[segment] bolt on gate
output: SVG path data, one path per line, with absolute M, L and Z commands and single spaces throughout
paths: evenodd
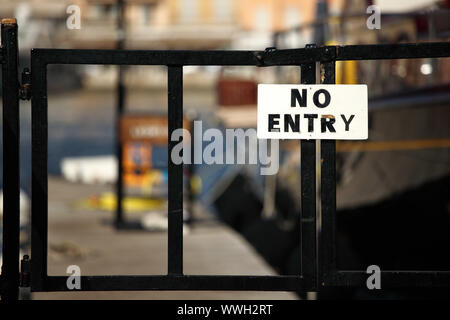
M 17 25 L 14 19 L 2 19 L 2 46 L 0 50 L 0 58 L 2 63 L 3 107 L 3 170 L 4 174 L 3 261 L 1 280 L 2 299 L 18 299 L 18 286 L 31 287 L 31 291 L 69 291 L 66 285 L 66 277 L 47 275 L 48 202 L 47 169 L 48 124 L 47 111 L 47 66 L 52 64 L 145 65 L 166 65 L 168 70 L 168 137 L 174 130 L 183 127 L 183 66 L 199 65 L 232 66 L 300 66 L 302 84 L 316 84 L 316 67 L 320 65 L 320 84 L 335 84 L 335 62 L 349 60 L 404 59 L 450 57 L 450 42 L 410 44 L 330 46 L 282 50 L 271 48 L 264 51 L 187 51 L 32 49 L 31 54 L 31 83 L 29 72 L 25 70 L 21 85 L 18 80 L 18 66 Z M 321 140 L 320 195 L 316 194 L 316 140 L 301 140 L 301 197 L 302 201 L 301 220 L 301 267 L 296 276 L 280 276 L 184 275 L 183 270 L 183 244 L 182 225 L 183 195 L 183 164 L 174 164 L 169 157 L 168 177 L 168 275 L 110 276 L 81 276 L 81 291 L 165 290 L 234 290 L 257 291 L 316 291 L 323 287 L 365 286 L 367 275 L 364 270 L 356 271 L 338 270 L 336 260 L 336 173 L 335 160 L 336 148 L 334 140 Z M 19 270 L 19 99 L 31 98 L 32 112 L 32 218 L 31 259 L 26 255 Z M 444 271 L 381 271 L 383 288 L 450 286 L 450 270 Z M 316 213 L 316 198 L 320 198 L 321 212 Z M 169 156 L 176 143 L 168 140 Z

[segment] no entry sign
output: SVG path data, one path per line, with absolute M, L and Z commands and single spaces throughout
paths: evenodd
M 257 137 L 263 139 L 328 139 L 351 140 L 364 140 L 368 138 L 368 98 L 366 85 L 299 85 L 277 84 L 258 84 L 258 108 Z

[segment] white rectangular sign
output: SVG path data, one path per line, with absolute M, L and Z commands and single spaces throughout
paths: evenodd
M 364 140 L 368 138 L 368 97 L 366 85 L 301 85 L 279 84 L 258 84 L 258 106 L 257 137 L 263 139 L 315 139 Z

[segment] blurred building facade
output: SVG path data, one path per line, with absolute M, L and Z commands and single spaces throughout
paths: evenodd
M 309 43 L 330 44 L 381 43 L 427 41 L 434 39 L 445 39 L 445 32 L 450 31 L 449 20 L 444 17 L 448 11 L 439 13 L 438 6 L 450 8 L 450 0 L 403 0 L 397 1 L 375 0 L 162 0 L 123 0 L 125 10 L 124 33 L 124 47 L 128 49 L 226 49 L 259 50 L 275 45 L 279 48 L 300 48 Z M 16 17 L 20 26 L 19 41 L 23 55 L 27 55 L 32 47 L 117 49 L 120 34 L 117 20 L 119 9 L 117 0 L 0 0 L 0 17 Z M 113 87 L 117 75 L 115 67 L 106 66 L 90 66 L 81 70 L 84 85 Z M 165 69 L 149 72 L 143 68 L 130 67 L 126 81 L 134 86 L 165 83 Z M 346 69 L 341 72 L 342 64 L 338 65 L 338 74 L 350 73 L 342 83 L 353 83 L 364 74 L 374 74 L 373 68 L 383 70 L 374 63 L 365 63 L 362 68 L 348 62 Z M 383 17 L 383 28 L 379 30 L 369 30 L 366 25 L 367 16 L 366 9 L 371 4 L 380 5 Z M 72 4 L 80 7 L 81 29 L 67 29 L 66 22 L 70 14 L 66 9 Z M 402 74 L 406 67 L 400 62 L 392 66 L 386 62 L 386 76 L 390 76 L 393 70 Z M 196 83 L 213 82 L 217 76 L 205 71 Z M 267 70 L 258 70 L 265 82 L 271 80 L 276 75 Z M 188 75 L 192 69 L 185 68 L 186 77 L 195 78 L 193 74 Z M 323 25 L 317 26 L 317 21 L 323 21 Z M 408 82 L 418 83 L 415 78 Z M 433 70 L 442 70 L 437 65 Z M 207 68 L 197 68 L 203 72 Z M 435 78 L 435 73 L 427 78 Z M 276 40 L 276 33 L 281 36 Z M 299 75 L 294 71 L 294 78 Z
M 273 32 L 286 30 L 293 27 L 313 22 L 318 16 L 318 8 L 326 6 L 327 14 L 334 16 L 345 14 L 359 13 L 365 16 L 368 5 L 375 4 L 379 5 L 383 12 L 407 12 L 413 10 L 428 10 L 447 1 L 435 0 L 388 1 L 384 0 L 238 0 L 123 0 L 125 7 L 126 47 L 132 49 L 213 49 L 224 48 L 247 49 L 261 49 L 266 45 L 270 45 Z M 117 24 L 118 0 L 0 0 L 0 17 L 16 16 L 21 28 L 21 48 L 35 47 L 115 48 L 118 40 Z M 69 30 L 66 26 L 66 20 L 70 14 L 65 10 L 71 5 L 78 5 L 81 10 L 81 30 Z M 347 23 L 349 31 L 354 29 L 351 23 Z
M 124 0 L 126 11 L 126 47 L 134 49 L 181 49 L 208 49 L 251 46 L 253 42 L 257 46 L 268 44 L 272 32 L 281 30 L 314 20 L 316 8 L 316 1 L 302 0 Z M 115 48 L 118 38 L 117 26 L 118 0 L 0 0 L 0 17 L 17 17 L 22 33 L 29 33 L 28 41 L 21 41 L 22 47 L 39 46 L 83 48 Z M 78 5 L 81 10 L 81 30 L 68 30 L 65 23 L 69 13 L 65 11 L 71 5 Z M 338 13 L 343 6 L 344 0 L 329 0 L 330 12 Z

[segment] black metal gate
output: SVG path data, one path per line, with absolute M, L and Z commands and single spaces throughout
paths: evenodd
M 2 46 L 0 53 L 3 70 L 3 129 L 4 215 L 3 264 L 1 282 L 3 299 L 16 299 L 21 275 L 21 286 L 30 286 L 32 291 L 68 291 L 65 277 L 47 275 L 48 202 L 47 169 L 48 126 L 47 111 L 47 65 L 54 64 L 143 65 L 165 65 L 168 69 L 168 108 L 169 138 L 174 130 L 182 127 L 183 111 L 183 66 L 197 65 L 236 66 L 299 66 L 301 70 L 301 82 L 305 84 L 316 84 L 316 66 L 320 65 L 320 83 L 335 84 L 335 62 L 347 60 L 401 59 L 450 57 L 450 43 L 437 43 L 308 47 L 301 49 L 279 50 L 272 48 L 261 51 L 153 51 L 33 49 L 31 53 L 31 83 L 27 72 L 20 86 L 18 79 L 17 50 L 17 26 L 14 21 L 4 19 L 2 23 Z M 335 140 L 322 140 L 320 144 L 321 164 L 321 213 L 316 214 L 316 166 L 316 140 L 303 140 L 301 144 L 301 187 L 302 192 L 301 231 L 301 267 L 296 276 L 218 276 L 184 275 L 183 270 L 183 247 L 182 224 L 183 196 L 183 164 L 174 164 L 169 157 L 168 260 L 168 275 L 154 276 L 147 275 L 133 276 L 81 276 L 81 288 L 85 291 L 161 290 L 213 290 L 318 291 L 321 287 L 344 286 L 366 286 L 367 271 L 354 271 L 338 270 L 336 262 L 336 193 Z M 22 262 L 22 270 L 19 270 L 19 98 L 31 98 L 32 104 L 32 224 L 31 261 L 26 257 Z M 421 287 L 450 286 L 450 271 L 382 271 L 383 288 L 416 286 Z M 170 155 L 175 143 L 170 141 L 168 151 Z M 318 221 L 321 221 L 321 229 L 318 233 Z

